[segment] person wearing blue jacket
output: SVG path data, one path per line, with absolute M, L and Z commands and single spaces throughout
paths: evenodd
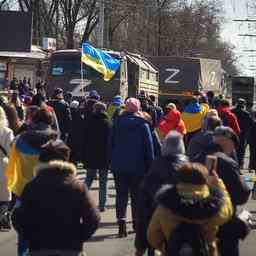
M 116 215 L 119 227 L 119 237 L 127 237 L 126 224 L 126 213 L 128 202 L 128 195 L 130 192 L 131 198 L 131 204 L 133 223 L 133 228 L 136 229 L 136 220 L 135 218 L 136 214 L 138 189 L 154 158 L 154 149 L 152 136 L 149 125 L 140 113 L 140 108 L 141 108 L 139 100 L 132 98 L 126 100 L 125 111 L 114 121 L 111 139 L 111 169 L 114 173 L 116 192 Z

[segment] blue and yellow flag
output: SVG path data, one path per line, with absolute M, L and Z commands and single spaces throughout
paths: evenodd
M 114 75 L 120 66 L 120 60 L 114 58 L 107 53 L 99 49 L 97 49 L 93 47 L 88 43 L 83 43 L 82 47 L 82 51 L 81 60 L 82 62 L 91 67 L 100 73 L 103 74 L 103 78 L 105 81 L 109 81 Z

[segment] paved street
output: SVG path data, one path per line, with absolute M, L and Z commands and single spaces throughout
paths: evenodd
M 115 193 L 113 181 L 112 176 L 110 176 L 108 198 L 107 209 L 102 215 L 102 219 L 100 227 L 97 232 L 92 238 L 90 242 L 86 243 L 85 248 L 88 256 L 96 256 L 100 255 L 109 256 L 121 256 L 132 255 L 133 247 L 134 234 L 130 233 L 128 237 L 124 239 L 117 238 L 117 234 L 118 230 L 115 220 Z M 10 232 L 0 232 L 0 256 L 16 256 L 16 235 L 14 231 Z M 98 200 L 98 182 L 94 182 L 91 192 L 97 203 Z M 132 231 L 130 219 L 128 219 L 128 231 Z M 79 175 L 81 179 L 85 175 Z M 129 217 L 130 215 L 130 208 L 129 210 Z
M 132 231 L 130 220 L 130 208 L 129 211 L 129 222 L 128 227 L 129 235 L 126 239 L 121 239 L 117 238 L 117 227 L 115 223 L 115 211 L 114 206 L 115 192 L 113 184 L 113 180 L 111 176 L 110 177 L 108 197 L 107 211 L 102 214 L 102 220 L 100 228 L 90 241 L 86 243 L 85 248 L 88 256 L 97 256 L 101 255 L 108 256 L 129 256 L 133 255 L 133 246 L 134 234 L 130 232 Z M 13 232 L 0 233 L 0 256 L 16 256 L 16 237 L 15 232 L 11 231 Z M 241 256 L 255 256 L 256 246 L 256 231 L 253 231 L 249 237 L 246 241 L 241 243 Z M 91 192 L 96 201 L 98 201 L 98 186 L 97 182 L 94 182 Z M 250 200 L 246 207 L 252 211 L 256 209 L 256 201 Z M 80 175 L 81 179 L 84 176 Z

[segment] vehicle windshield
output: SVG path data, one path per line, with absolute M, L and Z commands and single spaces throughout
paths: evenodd
M 57 58 L 52 61 L 50 70 L 50 74 L 51 76 L 60 77 L 68 75 L 79 75 L 80 77 L 81 71 L 81 65 L 80 58 Z M 92 78 L 97 79 L 101 79 L 104 77 L 100 73 L 88 66 L 84 64 L 83 65 L 83 74 L 84 78 L 90 79 Z M 119 71 L 115 74 L 114 78 L 118 78 L 119 76 Z

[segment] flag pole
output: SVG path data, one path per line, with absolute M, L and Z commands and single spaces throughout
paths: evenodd
M 81 52 L 80 66 L 81 70 L 80 72 L 81 74 L 81 82 L 82 90 L 81 90 L 83 94 L 83 96 L 85 96 L 84 85 L 84 79 L 83 68 L 82 55 L 83 49 L 82 47 Z

